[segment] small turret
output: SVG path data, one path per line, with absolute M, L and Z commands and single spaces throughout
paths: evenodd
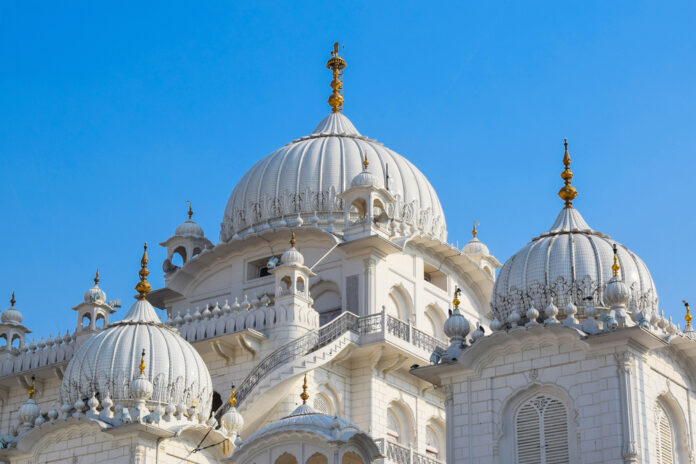
M 187 202 L 189 206 L 187 214 L 188 218 L 176 228 L 173 236 L 159 244 L 167 249 L 167 257 L 163 263 L 163 271 L 167 274 L 175 271 L 196 256 L 205 250 L 213 247 L 213 244 L 205 236 L 202 227 L 192 220 L 193 213 L 191 202 Z M 180 265 L 175 264 L 175 256 L 182 261 Z
M 16 299 L 13 291 L 10 301 L 10 307 L 0 314 L 0 338 L 5 340 L 4 346 L 0 346 L 0 349 L 8 349 L 9 347 L 20 348 L 24 347 L 26 343 L 26 335 L 32 331 L 22 324 L 23 317 L 21 312 L 15 307 Z
M 107 302 L 107 297 L 105 293 L 99 286 L 100 279 L 99 270 L 97 270 L 94 279 L 94 285 L 86 291 L 82 302 L 72 308 L 77 314 L 76 334 L 90 334 L 96 330 L 100 330 L 108 326 L 110 315 L 114 313 L 117 307 L 120 307 L 120 301 Z

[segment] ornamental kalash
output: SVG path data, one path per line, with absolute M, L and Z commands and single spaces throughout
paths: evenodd
M 0 322 L 0 460 L 9 463 L 223 463 L 255 464 L 620 463 L 693 463 L 696 341 L 688 305 L 684 329 L 664 317 L 649 270 L 637 255 L 607 235 L 591 228 L 572 203 L 577 199 L 567 141 L 563 158 L 562 208 L 553 224 L 501 265 L 479 238 L 475 220 L 471 240 L 461 248 L 448 242 L 446 222 L 437 192 L 422 173 L 404 157 L 361 133 L 342 112 L 344 60 L 336 43 L 326 67 L 332 72 L 330 113 L 311 131 L 259 160 L 236 184 L 223 211 L 219 239 L 214 245 L 197 223 L 190 203 L 186 219 L 165 242 L 164 288 L 150 289 L 147 246 L 142 250 L 134 304 L 120 317 L 120 299 L 109 300 L 98 275 L 75 309 L 75 329 L 26 341 L 29 333 L 14 295 Z

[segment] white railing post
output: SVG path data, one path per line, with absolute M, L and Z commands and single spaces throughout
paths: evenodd
M 413 454 L 414 456 L 413 446 L 412 442 L 409 442 L 409 464 L 413 464 Z
M 386 309 L 384 305 L 382 306 L 381 317 L 381 329 L 384 336 L 386 337 L 387 330 L 386 321 Z

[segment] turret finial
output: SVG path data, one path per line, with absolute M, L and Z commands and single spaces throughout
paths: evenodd
M 28 394 L 28 398 L 32 400 L 35 393 L 35 375 L 32 375 L 31 380 L 31 384 L 29 385 Z
M 228 401 L 229 401 L 230 407 L 235 407 L 236 401 L 236 392 L 235 387 L 233 384 L 232 387 L 230 397 Z
M 346 63 L 344 59 L 338 55 L 339 43 L 335 41 L 331 57 L 327 63 L 327 69 L 332 70 L 333 75 L 333 79 L 331 83 L 331 87 L 333 90 L 332 95 L 329 97 L 328 102 L 332 108 L 332 113 L 341 112 L 343 103 L 342 88 L 342 80 L 343 70 L 346 66 Z
M 95 285 L 99 285 L 98 284 L 100 280 L 99 275 L 99 269 L 97 268 L 95 276 L 93 280 L 94 280 Z
M 364 156 L 364 159 L 362 163 L 363 167 L 363 171 L 367 171 L 369 164 L 368 158 L 366 153 Z
M 307 392 L 308 385 L 307 384 L 307 375 L 305 372 L 304 378 L 304 382 L 302 388 L 303 390 L 300 396 L 300 397 L 303 401 L 303 404 L 306 404 L 308 397 L 309 399 L 309 395 Z
M 188 210 L 187 215 L 188 213 L 188 219 L 191 220 L 193 215 L 194 214 L 192 210 L 192 206 L 191 201 L 187 200 L 186 203 L 188 203 Z
M 139 272 L 140 280 L 135 287 L 136 290 L 139 294 L 138 299 L 146 299 L 147 294 L 151 291 L 151 286 L 147 280 L 147 276 L 149 275 L 149 271 L 147 268 L 148 263 L 147 248 L 147 242 L 145 242 L 143 247 L 144 251 L 141 260 L 141 269 Z
M 454 293 L 453 305 L 455 310 L 459 309 L 458 307 L 460 303 L 459 296 L 461 293 L 461 289 L 458 287 L 457 287 Z
M 577 197 L 578 193 L 576 189 L 571 184 L 573 174 L 570 168 L 571 159 L 568 150 L 567 137 L 564 141 L 565 152 L 563 159 L 563 163 L 565 167 L 564 171 L 561 173 L 561 177 L 564 181 L 564 185 L 558 192 L 559 197 L 564 200 L 566 207 L 572 207 L 572 201 Z
M 144 370 L 145 372 L 146 366 L 144 360 L 146 352 L 145 349 L 142 349 L 141 358 L 140 363 L 138 367 L 140 371 L 141 376 L 144 375 Z
M 472 237 L 475 238 L 477 237 L 477 225 L 481 225 L 480 224 L 478 221 L 474 220 L 473 222 Z
M 11 305 L 11 307 L 14 307 L 15 302 L 16 303 L 15 297 L 15 293 L 13 290 L 10 301 Z
M 617 252 L 617 246 L 615 243 L 613 246 L 613 251 L 614 255 L 613 260 L 614 258 L 614 262 L 612 266 L 613 275 L 618 278 L 619 274 L 620 266 L 618 261 Z
M 690 314 L 690 308 L 689 304 L 686 300 L 682 300 L 683 303 L 685 307 L 686 311 L 685 319 L 686 323 L 685 329 L 691 327 L 691 323 L 692 317 Z
M 290 243 L 293 248 L 294 248 L 296 243 L 295 232 L 292 232 L 291 234 L 291 238 Z

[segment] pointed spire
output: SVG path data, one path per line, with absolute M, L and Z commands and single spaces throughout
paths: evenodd
M 343 103 L 342 90 L 342 70 L 346 67 L 346 63 L 344 59 L 338 55 L 339 43 L 335 41 L 331 57 L 327 63 L 327 69 L 332 70 L 333 78 L 331 83 L 331 87 L 333 90 L 332 95 L 329 97 L 328 102 L 332 108 L 333 113 L 341 112 Z
M 561 177 L 564 181 L 564 185 L 558 192 L 559 197 L 565 201 L 565 207 L 572 207 L 572 201 L 577 197 L 578 193 L 576 189 L 571 184 L 573 174 L 570 168 L 571 159 L 568 150 L 567 137 L 564 141 L 565 152 L 563 159 L 563 163 L 565 167 L 564 171 L 561 173 Z
M 100 280 L 99 273 L 99 269 L 97 268 L 95 276 L 93 280 L 95 285 L 99 285 L 98 284 Z
M 363 171 L 367 171 L 369 164 L 368 158 L 366 153 L 364 156 L 364 159 L 362 163 L 363 167 Z
M 11 307 L 15 307 L 14 306 L 16 302 L 15 297 L 15 293 L 13 290 L 10 301 L 11 305 Z
M 188 213 L 187 211 L 188 218 L 189 220 L 193 220 L 192 219 L 193 214 L 191 201 L 187 200 L 186 203 L 188 203 Z
M 308 397 L 309 399 L 309 395 L 307 392 L 308 385 L 307 384 L 307 375 L 305 372 L 304 378 L 304 382 L 302 388 L 303 390 L 300 396 L 300 397 L 303 401 L 303 404 L 306 404 Z
M 461 293 L 461 289 L 458 287 L 457 287 L 454 293 L 453 303 L 454 309 L 454 310 L 458 310 L 459 309 L 458 307 L 460 303 L 459 296 Z
M 294 248 L 296 243 L 295 232 L 292 232 L 291 234 L 291 238 L 290 242 L 289 242 L 292 248 Z
M 146 352 L 145 349 L 143 349 L 141 354 L 141 358 L 140 363 L 138 367 L 140 371 L 141 376 L 144 375 L 144 370 L 145 372 L 146 366 L 144 360 Z
M 147 243 L 145 241 L 143 254 L 141 260 L 141 270 L 139 271 L 140 281 L 135 287 L 136 291 L 140 294 L 136 299 L 146 299 L 147 294 L 151 291 L 151 285 L 147 281 L 147 276 L 149 275 L 149 271 L 147 268 L 148 263 L 147 248 Z
M 29 385 L 28 394 L 28 398 L 32 400 L 35 393 L 35 377 L 33 374 L 31 378 L 31 384 Z
M 235 407 L 236 401 L 236 392 L 235 387 L 233 384 L 232 387 L 230 397 L 228 401 L 229 401 L 230 407 Z
M 613 255 L 614 262 L 612 266 L 613 275 L 616 277 L 620 276 L 619 275 L 620 266 L 618 261 L 617 252 L 617 246 L 615 242 L 613 245 L 613 251 L 614 257 Z
M 690 308 L 689 304 L 686 300 L 682 300 L 683 303 L 685 307 L 686 312 L 685 319 L 686 323 L 685 330 L 692 328 L 691 323 L 692 317 L 690 314 Z
M 478 221 L 474 220 L 473 222 L 472 237 L 475 238 L 477 237 L 477 225 L 481 225 L 480 224 Z

